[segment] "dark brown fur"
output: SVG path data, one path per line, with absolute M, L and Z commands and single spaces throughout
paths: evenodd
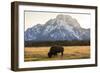
M 61 53 L 61 56 L 63 56 L 64 48 L 61 46 L 52 46 L 49 51 L 48 54 L 49 59 L 50 58 L 54 55 L 55 56 L 58 54 L 56 53 Z

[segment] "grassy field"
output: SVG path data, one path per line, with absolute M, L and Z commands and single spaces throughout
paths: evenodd
M 83 59 L 90 58 L 90 46 L 66 46 L 68 47 L 64 46 L 64 54 L 62 58 L 60 53 L 59 52 L 58 56 L 53 56 L 52 58 L 48 58 L 48 52 L 50 48 L 51 47 L 25 47 L 24 56 L 24 61 L 27 61 L 25 62 L 30 61 L 40 61 L 53 60 L 65 60 L 69 59 L 67 60 L 72 59 Z

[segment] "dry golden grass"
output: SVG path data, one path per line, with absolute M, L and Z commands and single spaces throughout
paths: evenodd
M 73 59 L 81 59 L 90 58 L 90 46 L 66 46 L 68 47 L 64 46 L 64 54 L 62 58 L 60 54 L 57 55 L 59 56 L 53 56 L 52 58 L 48 58 L 48 52 L 50 48 L 51 47 L 25 47 L 25 50 L 24 53 L 25 51 L 24 56 L 25 59 L 23 60 L 28 61 L 36 61 L 49 60 L 60 60 Z

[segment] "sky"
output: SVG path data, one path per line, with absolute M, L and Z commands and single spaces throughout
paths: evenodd
M 76 13 L 78 14 L 74 13 L 76 14 L 72 13 L 60 13 L 46 12 L 38 12 L 26 11 L 25 14 L 25 30 L 27 30 L 27 28 L 30 28 L 38 24 L 41 24 L 42 25 L 46 23 L 47 21 L 51 19 L 56 18 L 57 15 L 60 14 L 73 16 L 71 17 L 77 19 L 77 20 L 82 28 L 90 28 L 90 23 L 91 25 L 90 21 L 91 23 L 90 19 L 91 21 L 90 16 L 92 15 L 88 14 L 82 14 Z

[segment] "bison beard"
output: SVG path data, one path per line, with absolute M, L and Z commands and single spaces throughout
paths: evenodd
M 50 58 L 54 55 L 55 56 L 58 54 L 56 53 L 61 53 L 61 56 L 63 56 L 63 54 L 64 48 L 61 46 L 55 46 L 51 47 L 49 52 L 48 53 L 48 57 Z

